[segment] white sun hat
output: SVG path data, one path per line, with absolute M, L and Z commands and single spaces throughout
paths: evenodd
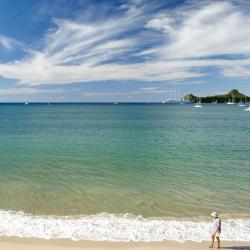
M 210 215 L 215 218 L 220 216 L 218 214 L 217 212 L 216 212 L 214 212 Z

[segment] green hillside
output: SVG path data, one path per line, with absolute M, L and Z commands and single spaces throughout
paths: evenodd
M 247 96 L 241 93 L 236 89 L 231 90 L 231 91 L 224 95 L 217 95 L 204 97 L 194 96 L 193 94 L 189 94 L 184 97 L 185 100 L 188 100 L 192 102 L 197 102 L 198 98 L 201 98 L 201 101 L 204 103 L 210 103 L 214 102 L 223 103 L 230 101 L 233 101 L 237 103 L 242 102 L 248 102 L 250 101 L 250 97 Z

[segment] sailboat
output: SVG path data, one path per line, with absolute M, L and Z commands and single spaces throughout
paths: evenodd
M 241 101 L 238 105 L 239 107 L 243 107 L 247 106 L 246 101 L 246 96 L 245 98 L 245 102 L 244 103 L 241 98 Z
M 229 101 L 226 103 L 229 105 L 231 105 L 235 104 L 234 98 L 232 98 L 232 102 L 230 98 L 229 97 Z
M 201 99 L 200 97 L 197 101 L 197 102 L 194 106 L 194 108 L 202 108 L 203 106 L 201 103 Z
M 250 112 L 250 103 L 247 108 L 244 109 L 244 111 L 246 111 Z

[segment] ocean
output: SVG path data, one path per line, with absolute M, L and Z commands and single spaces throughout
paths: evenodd
M 0 235 L 7 236 L 50 238 L 70 238 L 74 240 L 147 241 L 174 240 L 181 241 L 190 240 L 199 241 L 209 239 L 210 212 L 217 211 L 223 220 L 222 239 L 229 240 L 250 241 L 250 114 L 236 105 L 208 104 L 201 109 L 194 109 L 192 105 L 168 104 L 108 104 L 0 104 Z

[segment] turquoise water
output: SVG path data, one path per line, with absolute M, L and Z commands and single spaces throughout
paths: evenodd
M 22 211 L 36 215 L 86 215 L 104 212 L 118 214 L 129 213 L 146 217 L 160 217 L 191 218 L 208 215 L 215 210 L 227 217 L 241 218 L 250 216 L 250 114 L 235 105 L 207 105 L 202 109 L 194 109 L 192 105 L 110 104 L 10 105 L 0 105 L 0 210 Z

